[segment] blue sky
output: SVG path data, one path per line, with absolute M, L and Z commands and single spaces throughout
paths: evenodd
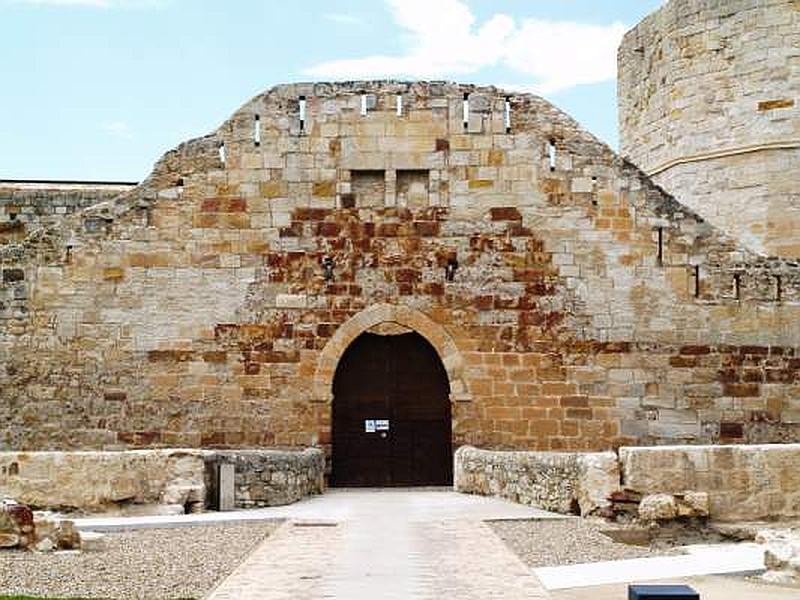
M 271 0 L 0 0 L 0 178 L 44 179 L 142 180 L 162 153 L 181 141 L 212 131 L 247 99 L 278 82 L 386 77 L 441 79 L 500 85 L 539 93 L 578 119 L 598 137 L 617 147 L 614 49 L 623 31 L 660 5 L 661 0 L 305 0 L 294 2 Z

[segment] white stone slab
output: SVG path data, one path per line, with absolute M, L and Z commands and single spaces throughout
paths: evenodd
M 763 559 L 764 547 L 753 543 L 740 543 L 700 546 L 688 546 L 684 548 L 689 554 L 678 556 L 656 557 L 539 568 L 534 569 L 534 573 L 548 590 L 553 590 L 609 584 L 662 580 L 678 577 L 759 571 L 764 569 Z

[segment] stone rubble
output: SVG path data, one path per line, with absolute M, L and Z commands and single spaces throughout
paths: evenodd
M 767 570 L 762 576 L 764 580 L 774 583 L 800 585 L 800 530 L 794 529 L 777 530 L 772 529 L 760 531 L 756 536 L 755 542 L 765 545 L 764 558 L 765 566 Z
M 31 508 L 12 499 L 0 499 L 0 548 L 10 548 L 27 549 L 39 552 L 50 552 L 56 550 L 75 550 L 81 548 L 81 536 L 75 527 L 73 521 L 62 518 L 50 512 L 42 511 L 32 511 Z

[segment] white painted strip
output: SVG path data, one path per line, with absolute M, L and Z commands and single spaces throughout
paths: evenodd
M 741 543 L 706 546 L 689 546 L 684 549 L 690 553 L 686 555 L 634 559 L 552 567 L 537 568 L 532 571 L 548 590 L 553 590 L 609 584 L 661 580 L 679 577 L 759 571 L 764 569 L 764 546 L 752 543 Z

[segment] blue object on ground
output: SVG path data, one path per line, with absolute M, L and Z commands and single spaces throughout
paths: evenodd
M 699 594 L 691 587 L 684 585 L 629 585 L 628 590 L 628 600 L 700 600 Z

